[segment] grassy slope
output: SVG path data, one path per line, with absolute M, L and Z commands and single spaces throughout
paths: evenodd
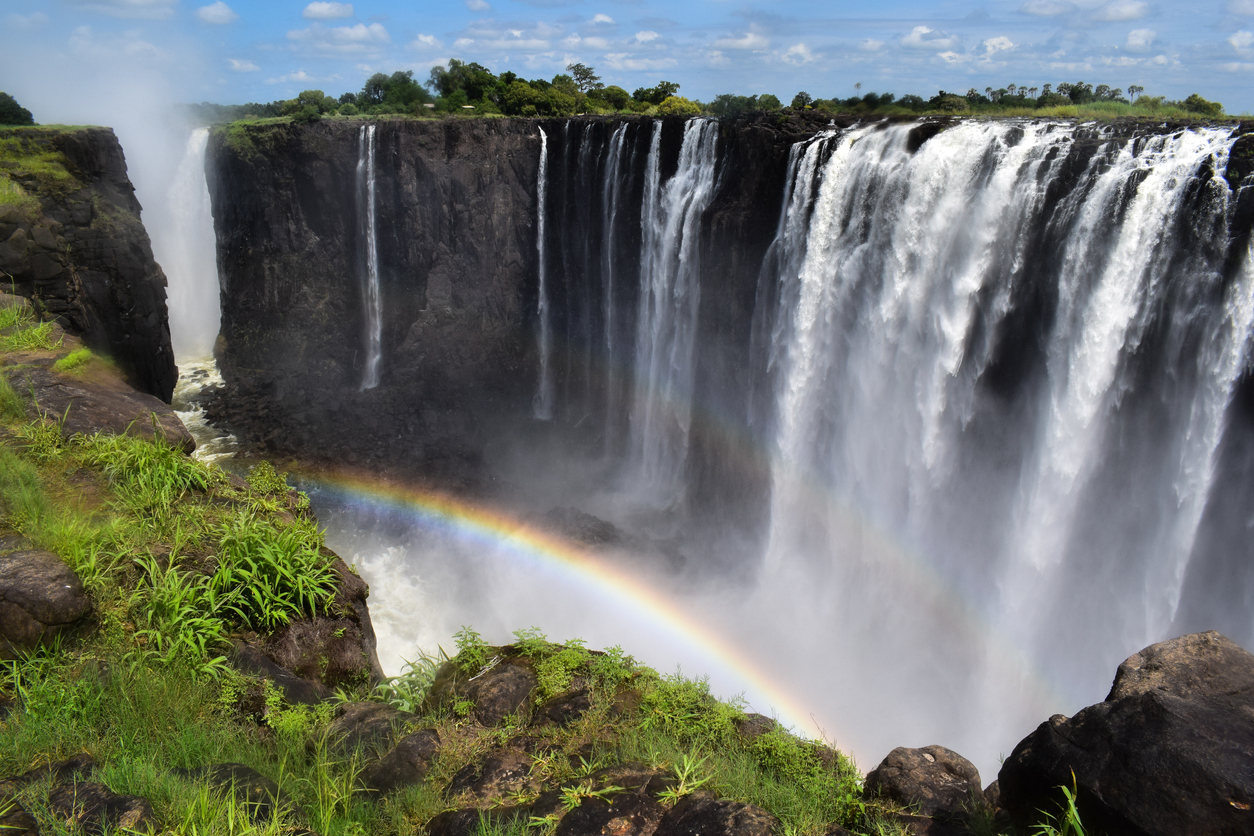
M 426 783 L 376 801 L 356 790 L 362 759 L 329 755 L 324 736 L 335 706 L 312 709 L 287 706 L 276 691 L 229 669 L 221 655 L 233 635 L 265 629 L 330 605 L 329 560 L 318 551 L 322 535 L 268 464 L 254 469 L 246 485 L 162 445 L 111 435 L 63 439 L 53 419 L 30 420 L 27 401 L 0 377 L 0 535 L 20 534 L 34 545 L 57 552 L 76 570 L 95 601 L 94 623 L 83 637 L 16 662 L 0 662 L 0 691 L 22 706 L 0 722 L 0 778 L 87 751 L 102 765 L 97 777 L 116 792 L 148 797 L 164 827 L 180 833 L 215 834 L 291 831 L 302 824 L 325 836 L 420 833 L 430 817 L 459 803 L 441 792 L 455 772 L 525 731 L 538 744 L 532 775 L 545 787 L 561 786 L 572 805 L 591 791 L 584 778 L 594 768 L 633 761 L 676 774 L 679 793 L 699 788 L 764 807 L 780 817 L 788 833 L 820 835 L 835 821 L 862 832 L 895 833 L 885 807 L 860 800 L 860 775 L 844 756 L 776 730 L 747 743 L 735 733 L 740 707 L 713 699 L 702 682 L 661 676 L 616 652 L 593 653 L 577 642 L 557 645 L 528 630 L 510 648 L 488 648 L 468 629 L 461 637 L 459 654 L 443 671 L 476 671 L 493 653 L 524 657 L 540 679 L 536 702 L 579 685 L 591 691 L 592 709 L 569 727 L 529 725 L 534 703 L 489 729 L 472 722 L 465 700 L 447 701 L 410 725 L 437 728 L 445 744 Z M 231 761 L 247 764 L 278 783 L 296 804 L 282 820 L 257 824 L 201 784 L 176 777 L 169 770 Z M 62 354 L 70 375 L 98 361 L 52 341 L 46 328 L 11 309 L 0 312 L 0 363 L 11 366 L 22 350 L 41 349 Z M 386 700 L 407 709 L 420 705 L 438 667 L 429 660 L 371 693 L 366 682 L 341 698 Z M 45 834 L 67 832 L 46 807 L 47 782 L 25 787 L 16 799 L 35 814 Z M 538 820 L 528 832 L 552 832 L 553 820 Z M 506 805 L 530 802 L 535 795 L 501 800 Z

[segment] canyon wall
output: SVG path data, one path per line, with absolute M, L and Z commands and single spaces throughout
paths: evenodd
M 165 275 L 153 258 L 149 237 L 140 219 L 141 208 L 129 179 L 122 150 L 113 131 L 107 128 L 24 128 L 0 130 L 0 171 L 22 191 L 0 204 L 0 265 L 6 290 L 31 299 L 40 315 L 56 317 L 67 330 L 82 337 L 90 348 L 113 359 L 136 388 L 169 402 L 177 376 L 167 319 Z

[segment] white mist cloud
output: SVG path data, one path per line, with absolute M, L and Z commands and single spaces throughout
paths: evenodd
M 115 17 L 146 19 L 167 19 L 173 16 L 177 0 L 89 0 L 85 2 L 80 1 L 72 3 L 79 8 Z
M 985 50 L 985 57 L 990 57 L 996 53 L 1012 49 L 1015 45 L 1010 39 L 1004 36 L 999 36 L 994 38 L 984 40 L 982 44 Z
M 947 33 L 938 31 L 926 26 L 921 25 L 913 28 L 910 33 L 902 37 L 899 42 L 901 46 L 909 49 L 950 50 L 956 49 L 960 44 L 959 37 L 951 36 Z
M 966 63 L 971 60 L 971 56 L 968 54 L 951 51 L 938 52 L 938 56 L 947 63 L 953 64 Z
M 1148 4 L 1142 0 L 1112 0 L 1098 9 L 1093 15 L 1093 20 L 1105 22 L 1122 22 L 1142 19 L 1149 14 Z
M 304 29 L 292 30 L 287 33 L 287 38 L 292 41 L 294 48 L 302 48 L 325 54 L 355 54 L 376 52 L 384 46 L 391 43 L 391 38 L 385 27 L 378 23 L 368 25 L 360 23 L 354 25 L 328 28 L 316 23 Z
M 1227 5 L 1227 9 L 1230 13 L 1247 16 L 1254 16 L 1254 0 L 1231 0 Z
M 781 60 L 787 63 L 799 66 L 814 61 L 815 57 L 809 48 L 803 43 L 798 43 L 788 48 L 781 56 Z
M 886 45 L 884 41 L 870 38 L 860 40 L 858 47 L 859 51 L 872 53 L 881 51 Z
M 742 37 L 736 38 L 732 37 L 717 39 L 714 44 L 717 47 L 727 49 L 752 50 L 761 50 L 770 45 L 768 39 L 756 32 L 746 32 Z
M 296 82 L 303 83 L 317 81 L 314 77 L 309 75 L 303 68 L 298 71 L 274 78 L 265 80 L 267 84 L 274 84 Z
M 212 4 L 198 8 L 195 15 L 203 22 L 218 25 L 228 24 L 238 19 L 239 15 L 222 0 L 218 0 Z
M 48 16 L 42 12 L 36 12 L 29 15 L 10 14 L 4 18 L 6 26 L 12 29 L 35 29 L 41 27 L 48 22 Z
M 658 32 L 650 30 L 643 30 L 635 33 L 634 38 L 638 43 L 645 43 L 656 39 L 660 37 Z
M 672 58 L 639 58 L 630 53 L 607 53 L 604 58 L 611 69 L 629 71 L 655 71 L 673 68 L 678 64 L 677 60 Z
M 303 10 L 302 17 L 311 20 L 330 20 L 347 18 L 353 15 L 353 5 L 333 2 L 311 2 Z
M 232 71 L 239 72 L 252 72 L 259 71 L 260 67 L 252 61 L 244 59 L 235 59 L 227 59 L 229 67 Z
M 1152 48 L 1157 35 L 1156 31 L 1148 29 L 1137 29 L 1129 32 L 1124 48 L 1131 52 L 1147 52 Z
M 1244 30 L 1240 30 L 1229 37 L 1227 41 L 1231 46 L 1239 52 L 1247 52 L 1254 43 L 1254 32 Z
M 608 15 L 603 13 L 598 13 L 592 18 L 591 22 L 594 24 L 616 24 L 616 21 Z
M 410 48 L 417 49 L 438 49 L 443 46 L 442 42 L 433 35 L 423 34 L 418 34 L 410 45 Z

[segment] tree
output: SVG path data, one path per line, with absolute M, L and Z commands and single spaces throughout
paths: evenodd
M 772 94 L 761 94 L 757 98 L 758 109 L 765 111 L 776 111 L 782 109 L 782 104 L 779 98 Z
M 632 98 L 639 102 L 645 102 L 658 106 L 668 98 L 675 95 L 680 88 L 680 84 L 663 80 L 652 88 L 639 88 L 632 93 Z
M 931 109 L 946 112 L 964 112 L 970 110 L 970 104 L 966 98 L 958 95 L 941 90 L 941 91 L 927 103 Z
M 33 116 L 30 111 L 23 107 L 9 94 L 0 92 L 0 125 L 34 125 Z
M 587 94 L 602 89 L 604 86 L 592 67 L 587 66 L 581 63 L 573 63 L 566 66 L 580 92 Z
M 1201 115 L 1216 117 L 1223 115 L 1223 106 L 1219 103 L 1206 100 L 1195 92 L 1181 103 L 1185 110 Z
M 791 102 L 790 107 L 795 110 L 801 110 L 812 105 L 813 101 L 813 97 L 805 91 L 801 91 L 796 94 Z
M 658 113 L 662 115 L 693 116 L 700 115 L 701 111 L 700 105 L 684 97 L 670 96 L 661 103 L 658 107 Z
M 603 101 L 616 110 L 621 110 L 627 107 L 627 105 L 631 98 L 630 94 L 623 88 L 613 85 L 597 90 L 597 96 Z
M 1130 98 L 1134 101 L 1138 95 L 1144 92 L 1144 87 L 1139 85 L 1128 85 L 1128 93 Z

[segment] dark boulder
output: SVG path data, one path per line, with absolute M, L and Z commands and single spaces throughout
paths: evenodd
M 1086 827 L 1109 836 L 1194 833 L 1223 835 L 1254 833 L 1254 656 L 1216 632 L 1189 635 L 1145 648 L 1121 664 L 1107 699 L 1068 718 L 1056 714 L 1018 744 L 1003 765 L 998 778 L 1001 802 L 1020 828 L 1040 819 L 1042 810 L 1054 813 L 1062 799 L 1059 786 L 1075 787 L 1080 815 Z
M 103 784 L 94 781 L 59 785 L 50 792 L 48 799 L 49 810 L 69 827 L 77 827 L 90 836 L 101 836 L 105 833 L 123 830 L 133 832 L 148 832 L 156 829 L 155 817 L 150 803 L 142 797 L 116 794 Z
M 82 620 L 91 611 L 91 603 L 75 573 L 55 554 L 39 550 L 24 550 L 0 555 L 0 659 L 16 659 L 22 654 L 50 641 Z
M 338 717 L 332 721 L 328 729 L 328 738 L 334 750 L 341 753 L 348 753 L 355 749 L 380 750 L 386 747 L 406 723 L 416 720 L 414 715 L 380 703 L 368 702 L 346 704 Z
M 756 713 L 748 713 L 734 722 L 737 733 L 745 743 L 751 743 L 758 738 L 767 733 L 775 730 L 778 726 L 775 720 L 764 715 Z
M 560 694 L 542 704 L 536 711 L 535 720 L 536 724 L 549 723 L 564 727 L 569 725 L 584 715 L 592 706 L 591 694 L 585 689 L 578 689 L 571 692 Z
M 0 832 L 7 836 L 38 836 L 39 830 L 37 821 L 18 803 L 0 796 Z
M 578 806 L 563 817 L 556 828 L 556 836 L 653 836 L 666 810 L 658 801 L 647 794 L 635 792 L 623 792 L 606 799 L 595 797 L 585 798 Z
M 482 832 L 505 831 L 511 825 L 528 817 L 529 812 L 526 808 L 514 807 L 499 807 L 486 809 L 468 808 L 446 811 L 438 814 L 430 819 L 426 826 L 426 836 L 476 836 Z
M 330 698 L 333 694 L 327 687 L 318 682 L 301 678 L 275 663 L 258 649 L 247 644 L 241 644 L 236 646 L 232 655 L 232 664 L 243 673 L 269 680 L 283 693 L 287 702 L 293 705 L 314 705 Z
M 766 811 L 754 806 L 716 797 L 703 791 L 698 791 L 685 797 L 662 817 L 655 831 L 655 836 L 774 836 L 783 832 L 782 825 L 776 817 Z
M 465 794 L 470 796 L 477 804 L 500 799 L 521 792 L 539 790 L 539 785 L 532 775 L 533 758 L 523 752 L 512 750 L 499 750 L 490 753 L 479 763 L 469 764 L 455 774 L 446 790 L 448 796 L 455 797 Z
M 873 770 L 867 774 L 864 785 L 866 795 L 884 797 L 907 807 L 916 815 L 924 817 L 957 818 L 971 805 L 972 799 L 980 797 L 982 784 L 977 768 L 964 757 L 943 746 L 932 745 L 916 749 L 901 747 L 895 749 Z
M 464 691 L 465 696 L 475 703 L 475 717 L 482 725 L 489 726 L 499 723 L 504 717 L 517 711 L 527 703 L 537 684 L 536 674 L 519 660 L 505 660 L 466 684 Z
M 441 747 L 441 738 L 435 729 L 425 729 L 403 737 L 387 755 L 367 765 L 362 772 L 361 780 L 366 787 L 377 792 L 384 793 L 403 787 L 417 785 L 423 781 Z
M 285 810 L 295 809 L 295 803 L 276 783 L 250 767 L 237 763 L 223 763 L 197 769 L 173 769 L 173 773 L 189 780 L 203 780 L 216 790 L 228 793 L 254 822 L 267 822 Z

